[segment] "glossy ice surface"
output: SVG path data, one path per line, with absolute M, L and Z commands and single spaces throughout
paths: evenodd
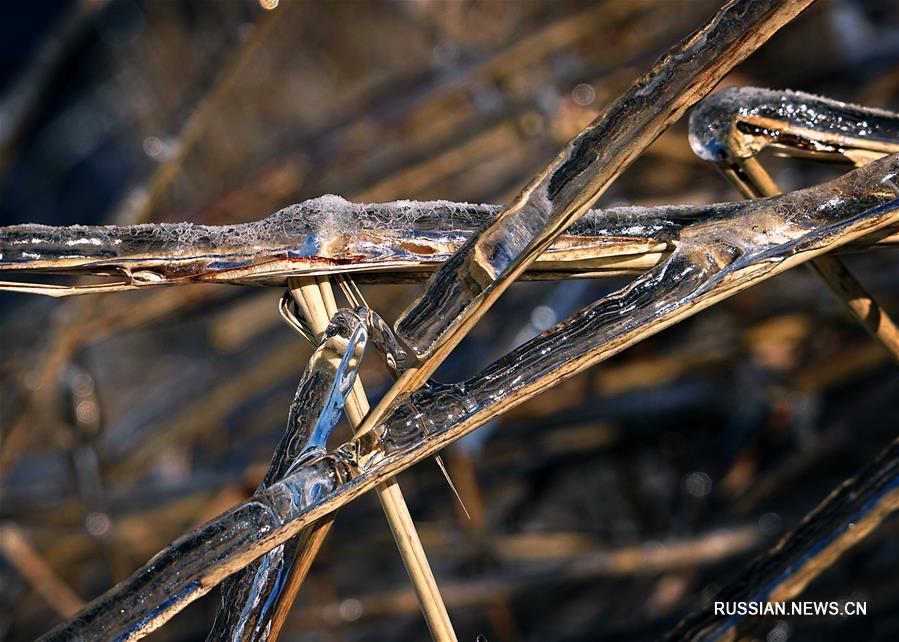
M 7 269 L 15 269 L 17 263 L 40 268 L 52 260 L 59 266 L 140 264 L 141 269 L 154 269 L 154 260 L 161 275 L 196 274 L 194 265 L 202 265 L 209 271 L 222 271 L 246 266 L 249 262 L 278 258 L 309 262 L 348 259 L 338 251 L 341 241 L 349 237 L 365 237 L 368 232 L 378 232 L 389 238 L 410 229 L 439 241 L 446 237 L 452 238 L 454 230 L 470 230 L 490 216 L 494 208 L 461 203 L 400 201 L 388 204 L 356 205 L 336 196 L 328 195 L 287 207 L 258 222 L 220 226 L 207 226 L 188 223 L 123 226 L 73 226 L 60 228 L 40 225 L 21 225 L 0 229 L 0 265 Z
M 302 465 L 243 504 L 174 542 L 134 575 L 45 637 L 49 640 L 69 640 L 86 638 L 129 639 L 150 630 L 227 576 L 290 538 L 337 506 L 479 426 L 501 410 L 513 406 L 672 323 L 746 287 L 854 237 L 880 228 L 899 218 L 899 193 L 894 182 L 899 169 L 899 156 L 890 156 L 825 184 L 779 197 L 733 205 L 716 220 L 704 220 L 684 229 L 678 249 L 662 265 L 511 352 L 468 381 L 458 384 L 431 384 L 407 397 L 379 426 L 336 449 Z
M 271 465 L 258 490 L 263 490 L 286 476 L 295 468 L 323 453 L 329 434 L 339 419 L 358 372 L 366 346 L 368 333 L 365 313 L 344 310 L 335 315 L 308 364 L 291 405 L 285 433 L 277 449 Z M 222 602 L 208 640 L 267 640 L 278 600 L 286 585 L 304 543 L 300 536 L 274 548 L 242 570 L 228 578 L 222 585 Z
M 748 158 L 770 145 L 780 145 L 815 153 L 839 153 L 845 147 L 855 144 L 893 152 L 899 145 L 899 115 L 891 112 L 846 103 L 805 93 L 745 87 L 732 87 L 717 92 L 700 103 L 690 114 L 689 140 L 693 151 L 705 160 L 722 162 L 733 154 L 740 158 Z
M 593 123 L 567 144 L 558 157 L 530 182 L 500 216 L 440 266 L 429 281 L 423 294 L 410 306 L 395 326 L 400 337 L 430 369 L 442 360 L 440 354 L 455 345 L 471 320 L 476 319 L 524 268 L 536 259 L 565 228 L 582 216 L 611 183 L 668 126 L 708 92 L 732 68 L 772 34 L 778 25 L 791 19 L 810 3 L 801 0 L 785 3 L 766 0 L 732 0 L 698 31 L 671 48 L 658 62 L 597 116 Z
M 149 224 L 133 226 L 82 226 L 60 227 L 25 225 L 0 228 L 0 271 L 26 273 L 49 272 L 121 273 L 135 286 L 198 281 L 283 284 L 288 276 L 334 271 L 430 270 L 445 260 L 501 210 L 501 206 L 460 203 L 399 201 L 381 204 L 355 204 L 330 195 L 291 206 L 257 222 L 228 226 L 203 226 L 191 224 Z M 576 223 L 544 256 L 545 262 L 558 266 L 613 254 L 651 248 L 672 238 L 680 226 L 707 211 L 706 207 L 669 206 L 658 208 L 623 207 L 592 212 Z

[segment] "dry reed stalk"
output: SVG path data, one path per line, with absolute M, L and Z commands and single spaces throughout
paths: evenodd
M 394 477 L 377 486 L 376 492 L 419 602 L 421 609 L 434 640 L 452 642 L 457 639 L 434 576 L 400 488 Z M 330 282 L 327 277 L 290 279 L 290 290 L 316 336 L 321 334 L 327 326 L 331 317 L 338 309 Z M 329 520 L 316 529 L 317 536 L 310 539 L 303 551 L 303 559 L 310 563 L 297 565 L 297 572 L 292 574 L 289 587 L 284 593 L 275 619 L 279 629 L 312 561 L 317 554 L 333 522 Z M 360 425 L 370 408 L 362 383 L 357 376 L 345 408 L 347 418 L 354 430 Z
M 895 362 L 899 363 L 899 328 L 891 317 L 846 267 L 840 258 L 832 254 L 826 254 L 809 261 L 809 268 L 821 277 L 833 293 L 845 306 L 852 315 L 890 354 Z M 739 160 L 742 176 L 732 172 L 724 173 L 743 194 L 750 198 L 777 196 L 782 194 L 780 188 L 756 158 L 752 157 Z

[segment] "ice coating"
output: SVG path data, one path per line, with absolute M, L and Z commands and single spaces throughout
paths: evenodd
M 418 202 L 396 201 L 389 204 L 354 204 L 336 195 L 327 195 L 287 207 L 259 221 L 234 225 L 210 226 L 187 223 L 163 223 L 126 226 L 78 226 L 58 227 L 30 224 L 0 228 L 0 265 L 48 259 L 67 260 L 90 259 L 105 260 L 160 256 L 182 259 L 206 255 L 219 260 L 248 255 L 260 250 L 277 250 L 300 257 L 314 257 L 324 241 L 344 235 L 360 235 L 372 230 L 395 232 L 412 229 L 423 232 L 465 230 L 482 223 L 492 214 L 493 207 L 445 201 Z
M 571 140 L 556 158 L 537 174 L 499 216 L 443 263 L 430 278 L 423 293 L 409 306 L 395 325 L 398 337 L 414 351 L 422 365 L 414 383 L 434 371 L 467 331 L 515 279 L 544 252 L 563 231 L 584 214 L 609 185 L 673 122 L 695 103 L 707 94 L 726 73 L 811 3 L 807 0 L 780 2 L 773 0 L 731 0 L 700 28 L 670 49 L 650 70 L 631 84 L 618 99 L 608 104 L 588 127 Z
M 706 161 L 724 162 L 734 153 L 740 158 L 750 157 L 770 145 L 780 145 L 815 153 L 838 153 L 852 142 L 887 152 L 899 150 L 899 114 L 842 102 L 801 92 L 747 87 L 729 87 L 706 98 L 692 110 L 689 125 L 689 142 L 694 152 Z
M 44 640 L 125 640 L 136 639 L 160 626 L 175 612 L 206 593 L 230 573 L 222 568 L 222 562 L 232 562 L 235 550 L 245 551 L 241 566 L 276 546 L 270 537 L 289 523 L 300 507 L 312 504 L 332 492 L 350 477 L 344 464 L 330 455 L 309 462 L 291 475 L 289 485 L 277 484 L 255 495 L 249 500 L 178 539 L 154 557 L 118 588 L 128 605 L 111 613 L 105 600 L 95 600 L 71 620 L 44 636 Z M 178 569 L 175 574 L 166 573 L 170 569 Z
M 451 396 L 459 402 L 433 402 L 436 396 L 449 397 L 448 389 L 442 386 L 440 394 L 414 392 L 410 403 L 418 410 L 422 422 L 434 423 L 433 417 L 446 415 L 444 408 L 463 408 L 453 421 L 465 421 L 517 390 L 549 380 L 557 381 L 566 377 L 566 363 L 615 344 L 640 325 L 648 325 L 678 308 L 689 306 L 720 288 L 724 290 L 735 287 L 731 282 L 744 270 L 758 278 L 826 239 L 840 229 L 862 224 L 866 217 L 879 221 L 886 216 L 895 217 L 899 193 L 894 181 L 899 170 L 899 155 L 894 155 L 828 183 L 782 196 L 735 204 L 720 220 L 697 223 L 683 231 L 681 246 L 661 265 L 643 275 L 628 286 L 612 294 L 503 357 L 474 378 L 458 386 Z M 383 429 L 390 436 L 394 426 L 389 419 Z
M 119 289 L 210 282 L 250 285 L 285 285 L 288 277 L 351 271 L 362 281 L 422 280 L 496 214 L 503 206 L 454 203 L 398 202 L 418 215 L 409 228 L 401 229 L 393 215 L 397 203 L 349 205 L 355 210 L 378 214 L 361 219 L 366 226 L 331 236 L 316 230 L 314 223 L 321 219 L 304 220 L 308 200 L 254 223 L 231 226 L 200 226 L 188 224 L 152 224 L 137 226 L 82 226 L 60 227 L 25 225 L 0 228 L 0 270 L 19 274 L 68 272 L 99 274 L 118 272 L 129 280 Z M 655 264 L 678 243 L 681 231 L 697 221 L 717 219 L 734 205 L 723 203 L 710 205 L 622 206 L 589 212 L 568 229 L 534 264 L 525 278 L 559 278 L 567 275 L 639 272 Z M 177 236 L 172 228 L 193 228 L 208 231 L 198 238 L 220 241 L 233 228 L 245 228 L 244 238 L 258 239 L 257 245 L 197 248 L 191 245 L 196 236 Z M 875 242 L 889 244 L 897 240 L 889 235 Z M 438 217 L 449 209 L 456 214 L 445 220 Z M 0 289 L 20 289 L 6 281 Z M 87 291 L 72 287 L 71 295 Z M 60 254 L 59 247 L 67 247 L 66 254 Z
M 745 91 L 722 92 L 721 99 L 712 98 L 709 102 L 713 106 L 694 114 L 690 130 L 702 133 L 717 132 L 711 145 L 717 146 L 718 165 L 724 177 L 748 198 L 779 195 L 782 190 L 760 162 L 751 156 L 769 146 L 779 155 L 833 159 L 862 166 L 892 151 L 899 151 L 899 139 L 889 140 L 892 133 L 884 124 L 884 113 L 853 106 L 837 106 L 834 102 L 798 93 L 751 90 L 748 98 Z M 849 313 L 899 362 L 899 326 L 836 255 L 815 259 L 810 266 L 837 296 Z M 740 107 L 732 101 L 747 100 Z M 893 117 L 893 130 L 899 117 Z M 770 115 L 774 112 L 782 115 L 774 118 Z M 733 110 L 745 110 L 741 115 Z
M 290 407 L 286 430 L 277 448 L 269 469 L 257 490 L 262 491 L 286 476 L 295 468 L 323 453 L 327 438 L 340 416 L 358 372 L 367 342 L 367 309 L 357 311 L 343 310 L 334 315 L 304 373 Z M 303 538 L 295 538 L 274 548 L 223 583 L 221 603 L 207 641 L 267 640 L 278 601 L 296 564 L 297 556 L 304 546 Z
M 382 481 L 432 454 L 507 409 L 717 301 L 828 250 L 899 220 L 899 190 L 895 186 L 899 157 L 895 154 L 822 185 L 782 196 L 732 205 L 718 220 L 698 222 L 683 231 L 684 241 L 663 264 L 523 345 L 467 381 L 456 384 L 431 384 L 407 397 L 379 425 L 329 453 L 304 464 L 251 499 L 175 542 L 133 575 L 46 636 L 44 640 L 135 639 L 162 622 L 221 580 L 265 552 L 299 534 L 304 528 Z
M 428 202 L 400 201 L 378 204 L 354 204 L 335 196 L 326 196 L 293 205 L 259 221 L 237 225 L 205 226 L 190 224 L 148 224 L 132 226 L 68 226 L 22 225 L 0 228 L 0 271 L 105 273 L 118 270 L 136 285 L 176 284 L 202 280 L 238 283 L 283 284 L 288 276 L 333 269 L 360 271 L 408 268 L 428 271 L 447 258 L 478 230 L 490 222 L 503 206 L 436 201 Z M 576 223 L 544 257 L 549 264 L 589 258 L 592 246 L 597 257 L 626 238 L 647 248 L 672 239 L 681 226 L 710 210 L 704 206 L 669 206 L 662 208 L 622 207 L 593 211 Z

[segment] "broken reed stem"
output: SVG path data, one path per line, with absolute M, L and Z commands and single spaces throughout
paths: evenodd
M 456 642 L 457 639 L 434 576 L 400 488 L 394 477 L 376 487 L 376 492 L 412 584 L 433 639 L 439 642 Z M 289 287 L 314 332 L 319 335 L 326 329 L 331 317 L 338 309 L 331 284 L 327 277 L 289 279 Z M 331 525 L 330 520 L 324 528 L 319 528 L 303 550 L 303 560 L 309 559 L 301 573 L 296 572 L 292 575 L 290 585 L 291 592 L 285 591 L 279 610 L 287 611 L 301 583 L 311 561 L 317 553 Z M 370 408 L 361 380 L 357 376 L 345 407 L 347 419 L 354 430 L 361 425 Z
M 852 315 L 890 354 L 895 362 L 899 363 L 899 328 L 890 316 L 876 300 L 853 275 L 839 258 L 831 254 L 824 254 L 809 262 L 809 268 L 821 277 L 833 293 L 845 306 Z M 777 196 L 783 192 L 755 157 L 740 160 L 743 177 L 731 172 L 725 173 L 742 193 L 750 198 Z
M 84 607 L 84 602 L 50 567 L 31 545 L 24 534 L 17 526 L 7 524 L 0 528 L 0 550 L 8 562 L 47 603 L 58 613 L 68 619 Z

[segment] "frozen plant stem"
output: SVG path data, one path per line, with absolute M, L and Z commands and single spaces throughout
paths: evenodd
M 417 357 L 365 420 L 360 432 L 371 430 L 378 422 L 401 403 L 403 397 L 423 385 L 456 346 L 499 297 L 562 232 L 587 211 L 608 186 L 672 123 L 715 86 L 722 77 L 810 4 L 812 0 L 731 0 L 695 33 L 676 45 L 564 148 L 560 154 L 525 186 L 511 204 L 487 227 L 474 236 L 435 271 L 423 292 L 396 323 L 396 334 Z
M 504 356 L 472 378 L 458 384 L 433 384 L 416 392 L 377 427 L 320 456 L 292 469 L 289 476 L 257 493 L 254 497 L 174 541 L 139 570 L 42 638 L 45 642 L 91 638 L 136 640 L 155 629 L 221 581 L 351 501 L 509 409 L 638 342 L 734 294 L 851 241 L 899 221 L 899 190 L 893 180 L 899 173 L 899 153 L 853 171 L 829 183 L 772 198 L 735 204 L 728 216 L 688 227 L 677 250 L 661 265 Z
M 397 481 L 392 477 L 376 488 L 376 492 L 412 584 L 433 639 L 442 642 L 453 642 L 457 639 L 426 555 Z M 291 291 L 316 336 L 322 333 L 337 308 L 331 284 L 327 277 L 293 279 L 289 281 Z M 370 409 L 361 380 L 357 376 L 345 407 L 347 419 L 354 429 L 360 425 Z M 311 559 L 315 557 L 330 527 L 329 521 L 324 532 L 315 542 L 308 543 L 303 553 Z M 304 578 L 300 577 L 291 583 L 293 594 L 284 593 L 285 613 Z
M 713 599 L 719 602 L 787 602 L 799 595 L 805 587 L 899 510 L 899 440 L 895 440 L 859 473 L 836 488 L 832 493 L 804 518 L 797 528 L 780 540 L 776 546 L 750 563 L 739 576 L 719 590 Z M 666 642 L 721 642 L 757 638 L 758 619 L 739 615 L 716 615 L 710 600 L 706 605 L 687 616 L 665 637 Z
M 316 347 L 305 369 L 291 404 L 286 428 L 258 490 L 263 490 L 280 481 L 294 468 L 324 452 L 329 436 L 340 417 L 358 373 L 369 339 L 369 315 L 359 314 L 360 310 L 346 310 L 334 315 L 332 321 L 313 343 Z M 266 642 L 279 632 L 286 612 L 280 599 L 285 591 L 295 589 L 294 579 L 304 575 L 312 558 L 302 553 L 308 540 L 317 541 L 319 529 L 311 530 L 275 548 L 224 582 L 221 594 L 222 603 L 208 637 L 207 642 Z
M 187 223 L 131 226 L 65 226 L 21 225 L 0 227 L 0 272 L 34 275 L 53 273 L 106 275 L 127 272 L 131 277 L 119 283 L 59 285 L 18 281 L 0 281 L 0 290 L 60 297 L 208 283 L 286 287 L 287 278 L 352 273 L 356 282 L 405 283 L 425 281 L 428 275 L 503 209 L 499 205 L 435 202 L 350 203 L 332 195 L 326 215 L 321 198 L 301 202 L 256 222 L 232 226 L 200 226 Z M 666 260 L 684 230 L 701 219 L 715 221 L 739 204 L 719 203 L 706 205 L 624 206 L 591 211 L 567 230 L 519 279 L 524 280 L 556 280 L 640 274 Z M 845 249 L 852 252 L 899 246 L 899 227 L 893 225 L 886 233 L 858 239 Z M 117 326 L 100 318 L 65 349 L 75 349 Z M 216 240 L 239 229 L 243 236 L 240 243 L 204 246 L 200 236 Z M 146 302 L 142 318 L 163 313 L 157 307 Z M 343 234 L 332 233 L 339 223 L 347 226 Z M 134 325 L 141 320 L 132 315 L 126 318 Z M 137 309 L 129 299 L 129 311 Z
M 809 262 L 809 268 L 821 277 L 835 295 L 865 330 L 887 350 L 895 362 L 899 363 L 899 329 L 891 317 L 877 301 L 854 276 L 837 256 L 825 254 Z M 752 198 L 776 196 L 782 193 L 775 182 L 761 165 L 756 158 L 749 158 L 739 161 L 745 179 L 741 181 L 735 173 L 726 173 L 744 194 Z
M 780 188 L 758 160 L 758 154 L 769 146 L 782 155 L 848 162 L 860 167 L 899 149 L 899 119 L 895 114 L 798 92 L 743 87 L 726 89 L 709 97 L 695 109 L 690 118 L 690 143 L 697 155 L 706 160 L 715 162 L 726 178 L 748 199 L 781 195 Z M 899 327 L 835 255 L 822 255 L 809 263 L 809 267 L 822 278 L 855 318 L 899 363 Z

